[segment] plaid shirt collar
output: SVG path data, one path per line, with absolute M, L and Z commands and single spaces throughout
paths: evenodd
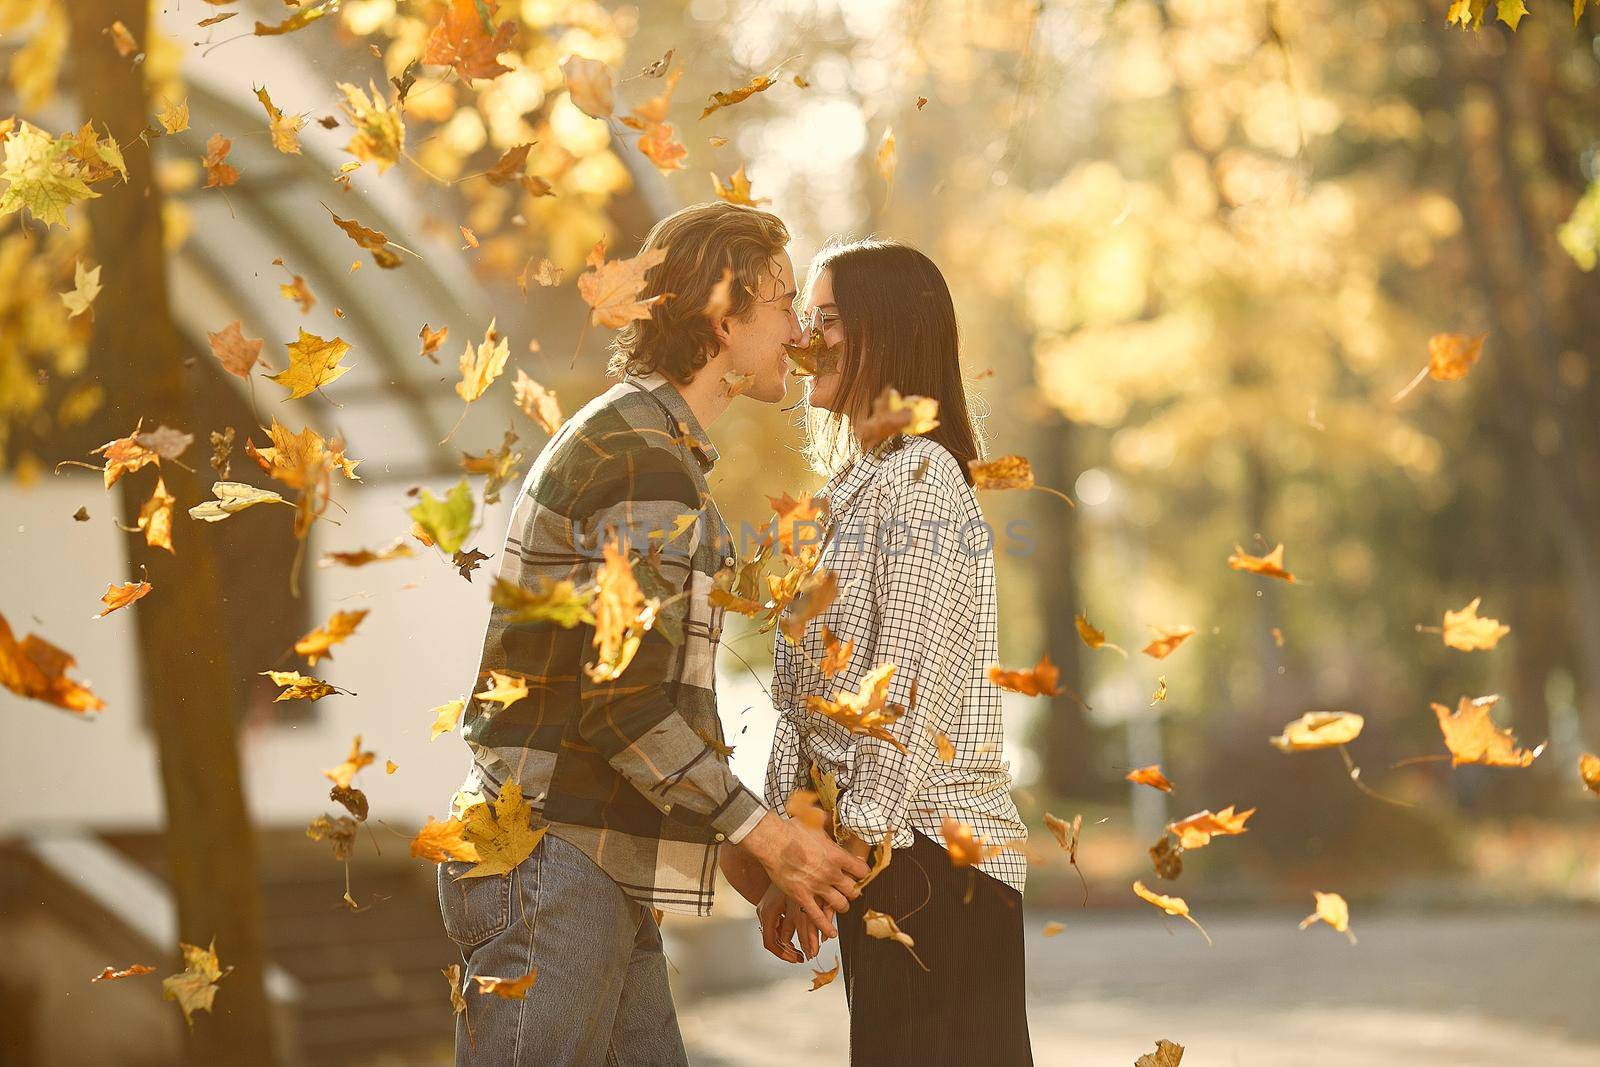
M 720 457 L 706 431 L 675 385 L 662 373 L 658 371 L 647 375 L 625 374 L 622 380 L 646 390 L 662 404 L 670 416 L 679 424 L 686 443 L 695 455 L 703 473 L 709 473 L 715 463 Z

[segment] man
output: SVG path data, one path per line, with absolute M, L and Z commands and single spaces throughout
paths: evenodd
M 548 830 L 530 856 L 509 875 L 456 880 L 468 863 L 442 863 L 438 886 L 446 930 L 462 949 L 468 978 L 537 976 L 523 1000 L 473 995 L 457 1029 L 457 1064 L 686 1064 L 654 911 L 708 914 L 721 844 L 739 855 L 727 868 L 737 877 L 764 875 L 808 908 L 814 922 L 832 934 L 828 910 L 845 911 L 867 866 L 820 833 L 776 816 L 733 775 L 722 755 L 713 663 L 724 611 L 709 599 L 715 572 L 735 562 L 728 528 L 708 494 L 706 476 L 719 455 L 705 431 L 732 401 L 730 381 L 745 385 L 743 395 L 771 404 L 785 396 L 787 365 L 783 345 L 800 339 L 787 231 L 775 215 L 712 202 L 684 209 L 655 226 L 641 250 L 666 249 L 665 260 L 648 273 L 645 296 L 672 294 L 618 334 L 609 371 L 622 379 L 575 414 L 543 449 L 522 487 L 505 540 L 498 577 L 538 593 L 556 580 L 594 582 L 607 553 L 625 552 L 645 594 L 664 605 L 624 669 L 611 678 L 597 654 L 595 626 L 511 621 L 512 611 L 497 605 L 490 614 L 476 691 L 494 670 L 525 680 L 529 695 L 505 706 L 475 701 L 462 726 L 474 763 L 456 807 L 469 796 L 491 797 L 515 781 Z

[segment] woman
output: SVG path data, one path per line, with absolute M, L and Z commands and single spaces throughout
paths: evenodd
M 832 476 L 817 496 L 828 504 L 819 568 L 836 575 L 838 594 L 794 646 L 780 633 L 776 642 L 773 695 L 780 717 L 766 782 L 767 803 L 781 813 L 792 793 L 831 779 L 840 788 L 833 824 L 842 843 L 861 856 L 892 835 L 892 860 L 837 920 L 855 1063 L 1030 1064 L 1031 1056 L 1025 1011 L 1022 909 L 1027 831 L 1010 796 L 1011 776 L 1002 758 L 1001 696 L 985 675 L 998 656 L 992 531 L 982 519 L 968 463 L 980 455 L 965 396 L 953 304 L 942 274 L 920 251 L 890 241 L 866 240 L 826 247 L 809 267 L 803 316 L 838 359 L 809 380 L 808 447 L 814 463 Z M 905 751 L 884 740 L 855 733 L 808 707 L 807 699 L 856 692 L 874 668 L 894 663 L 884 704 L 905 709 L 888 729 Z M 871 448 L 873 400 L 888 388 L 938 400 L 938 426 L 924 435 L 897 434 Z M 767 947 L 782 958 L 798 960 L 788 931 L 796 929 L 807 957 L 817 953 L 815 928 L 774 888 L 758 907 Z M 989 847 L 977 867 L 956 867 L 943 841 L 948 818 L 966 826 Z M 890 916 L 915 944 L 868 936 L 863 921 L 869 910 Z M 828 651 L 823 629 L 838 642 L 854 643 L 847 665 L 828 678 L 820 669 Z

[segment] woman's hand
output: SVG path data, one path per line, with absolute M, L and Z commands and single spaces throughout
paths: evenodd
M 769 885 L 756 908 L 764 947 L 777 958 L 792 963 L 802 962 L 804 958 L 791 943 L 796 929 L 796 917 L 805 918 L 804 911 L 791 903 L 776 883 Z M 812 925 L 807 917 L 806 924 Z

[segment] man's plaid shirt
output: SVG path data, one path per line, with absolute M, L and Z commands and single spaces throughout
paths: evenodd
M 494 796 L 507 780 L 516 780 L 555 835 L 583 849 L 634 901 L 667 911 L 707 915 L 711 906 L 719 841 L 739 842 L 767 811 L 757 796 L 740 783 L 714 745 L 723 741 L 716 703 L 714 664 L 724 610 L 710 603 L 713 575 L 731 561 L 732 537 L 708 490 L 706 475 L 718 457 L 707 435 L 678 390 L 660 374 L 626 376 L 571 417 L 539 454 L 519 493 L 500 559 L 498 577 L 537 591 L 541 579 L 591 583 L 599 567 L 607 528 L 614 528 L 640 573 L 640 554 L 657 547 L 665 592 L 640 578 L 646 596 L 663 596 L 662 618 L 644 634 L 632 662 L 614 682 L 594 683 L 582 668 L 596 661 L 593 626 L 509 622 L 507 608 L 491 609 L 475 691 L 482 689 L 491 669 L 524 677 L 530 695 L 507 706 L 470 700 L 462 731 L 474 760 L 464 791 Z

